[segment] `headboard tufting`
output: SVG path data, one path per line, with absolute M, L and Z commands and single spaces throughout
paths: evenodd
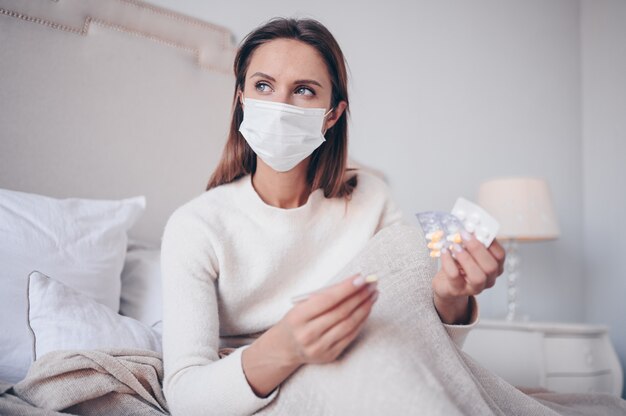
M 147 200 L 147 211 L 131 232 L 131 237 L 158 244 L 166 219 L 176 207 L 202 192 L 221 154 L 228 127 L 234 82 L 231 69 L 234 47 L 230 32 L 223 27 L 133 0 L 0 0 L 0 137 L 0 187 L 62 198 L 73 197 L 116 199 L 145 194 Z

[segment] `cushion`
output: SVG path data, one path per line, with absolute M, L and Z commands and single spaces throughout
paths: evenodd
M 121 285 L 120 314 L 133 318 L 149 326 L 153 326 L 162 320 L 160 249 L 139 245 L 135 243 L 128 249 L 121 277 Z
M 35 359 L 39 359 L 46 353 L 59 350 L 114 348 L 138 348 L 161 352 L 161 335 L 148 326 L 134 319 L 122 316 L 89 297 L 38 271 L 34 271 L 29 275 L 28 308 L 28 321 L 34 335 L 34 345 Z
M 141 196 L 121 200 L 57 199 L 35 194 L 0 189 L 0 288 L 0 328 L 0 379 L 14 383 L 22 379 L 34 358 L 32 352 L 32 335 L 28 327 L 27 316 L 27 286 L 29 273 L 34 270 L 54 276 L 61 282 L 101 303 L 115 312 L 119 311 L 120 277 L 126 252 L 127 232 L 143 212 L 145 208 L 145 198 Z

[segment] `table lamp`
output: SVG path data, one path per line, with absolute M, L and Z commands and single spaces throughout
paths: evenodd
M 497 238 L 503 241 L 507 252 L 505 267 L 507 274 L 507 321 L 515 320 L 519 302 L 516 284 L 520 277 L 520 269 L 521 259 L 517 251 L 517 243 L 550 240 L 558 238 L 560 234 L 548 185 L 544 179 L 522 177 L 515 178 L 502 178 L 490 180 L 482 183 L 479 188 L 477 203 L 499 221 L 500 229 Z

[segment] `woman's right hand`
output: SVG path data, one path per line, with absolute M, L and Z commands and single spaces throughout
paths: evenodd
M 325 289 L 313 294 L 306 300 L 298 303 L 272 328 L 273 336 L 277 346 L 283 349 L 287 362 L 293 365 L 316 363 L 326 363 L 334 361 L 341 353 L 357 336 L 364 325 L 378 296 L 377 282 L 367 283 L 364 276 L 357 274 Z

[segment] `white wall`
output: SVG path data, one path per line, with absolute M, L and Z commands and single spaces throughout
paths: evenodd
M 351 151 L 353 158 L 386 172 L 397 200 L 408 214 L 431 209 L 449 210 L 458 196 L 474 197 L 481 180 L 502 175 L 531 175 L 545 177 L 551 186 L 562 235 L 558 241 L 523 245 L 523 273 L 520 290 L 522 313 L 537 321 L 583 321 L 585 317 L 585 294 L 583 230 L 583 199 L 583 181 L 588 189 L 590 167 L 602 167 L 600 159 L 584 157 L 587 176 L 583 177 L 583 144 L 586 152 L 591 142 L 582 136 L 580 2 L 565 0 L 518 0 L 382 1 L 366 4 L 360 1 L 318 0 L 314 2 L 277 0 L 226 2 L 207 2 L 203 0 L 150 0 L 154 3 L 218 23 L 232 30 L 238 40 L 255 27 L 273 16 L 315 17 L 323 22 L 339 40 L 351 69 Z M 502 317 L 506 309 L 505 280 L 480 297 L 482 317 Z M 626 327 L 624 312 L 617 318 L 613 314 L 621 300 L 607 297 L 603 310 L 590 303 L 593 321 Z M 606 276 L 617 276 L 617 264 L 607 264 L 603 270 Z M 607 291 L 616 286 L 614 281 L 607 282 Z M 600 215 L 595 218 L 601 222 L 607 217 Z
M 583 166 L 585 258 L 586 264 L 585 284 L 587 315 L 589 321 L 609 324 L 612 328 L 612 337 L 623 365 L 626 368 L 626 273 L 624 269 L 624 254 L 626 250 L 626 194 L 626 2 L 621 0 L 583 0 L 581 10 L 583 105 Z
M 315 2 L 271 0 L 260 2 L 219 2 L 219 6 L 200 0 L 151 0 L 157 4 L 221 24 L 232 30 L 238 41 L 257 25 L 274 16 L 309 16 L 321 20 L 337 38 L 346 55 L 351 72 L 351 151 L 354 158 L 387 172 L 398 203 L 409 213 L 432 209 L 449 210 L 460 195 L 473 198 L 481 181 L 494 176 L 526 174 L 546 177 L 552 187 L 562 230 L 560 241 L 522 246 L 524 256 L 521 311 L 536 320 L 579 321 L 583 319 L 582 236 L 582 190 L 580 125 L 579 16 L 577 3 L 569 1 L 406 1 L 380 2 L 364 7 L 362 2 L 321 0 Z M 481 296 L 483 316 L 503 316 L 505 309 L 505 281 L 501 281 L 495 288 Z

